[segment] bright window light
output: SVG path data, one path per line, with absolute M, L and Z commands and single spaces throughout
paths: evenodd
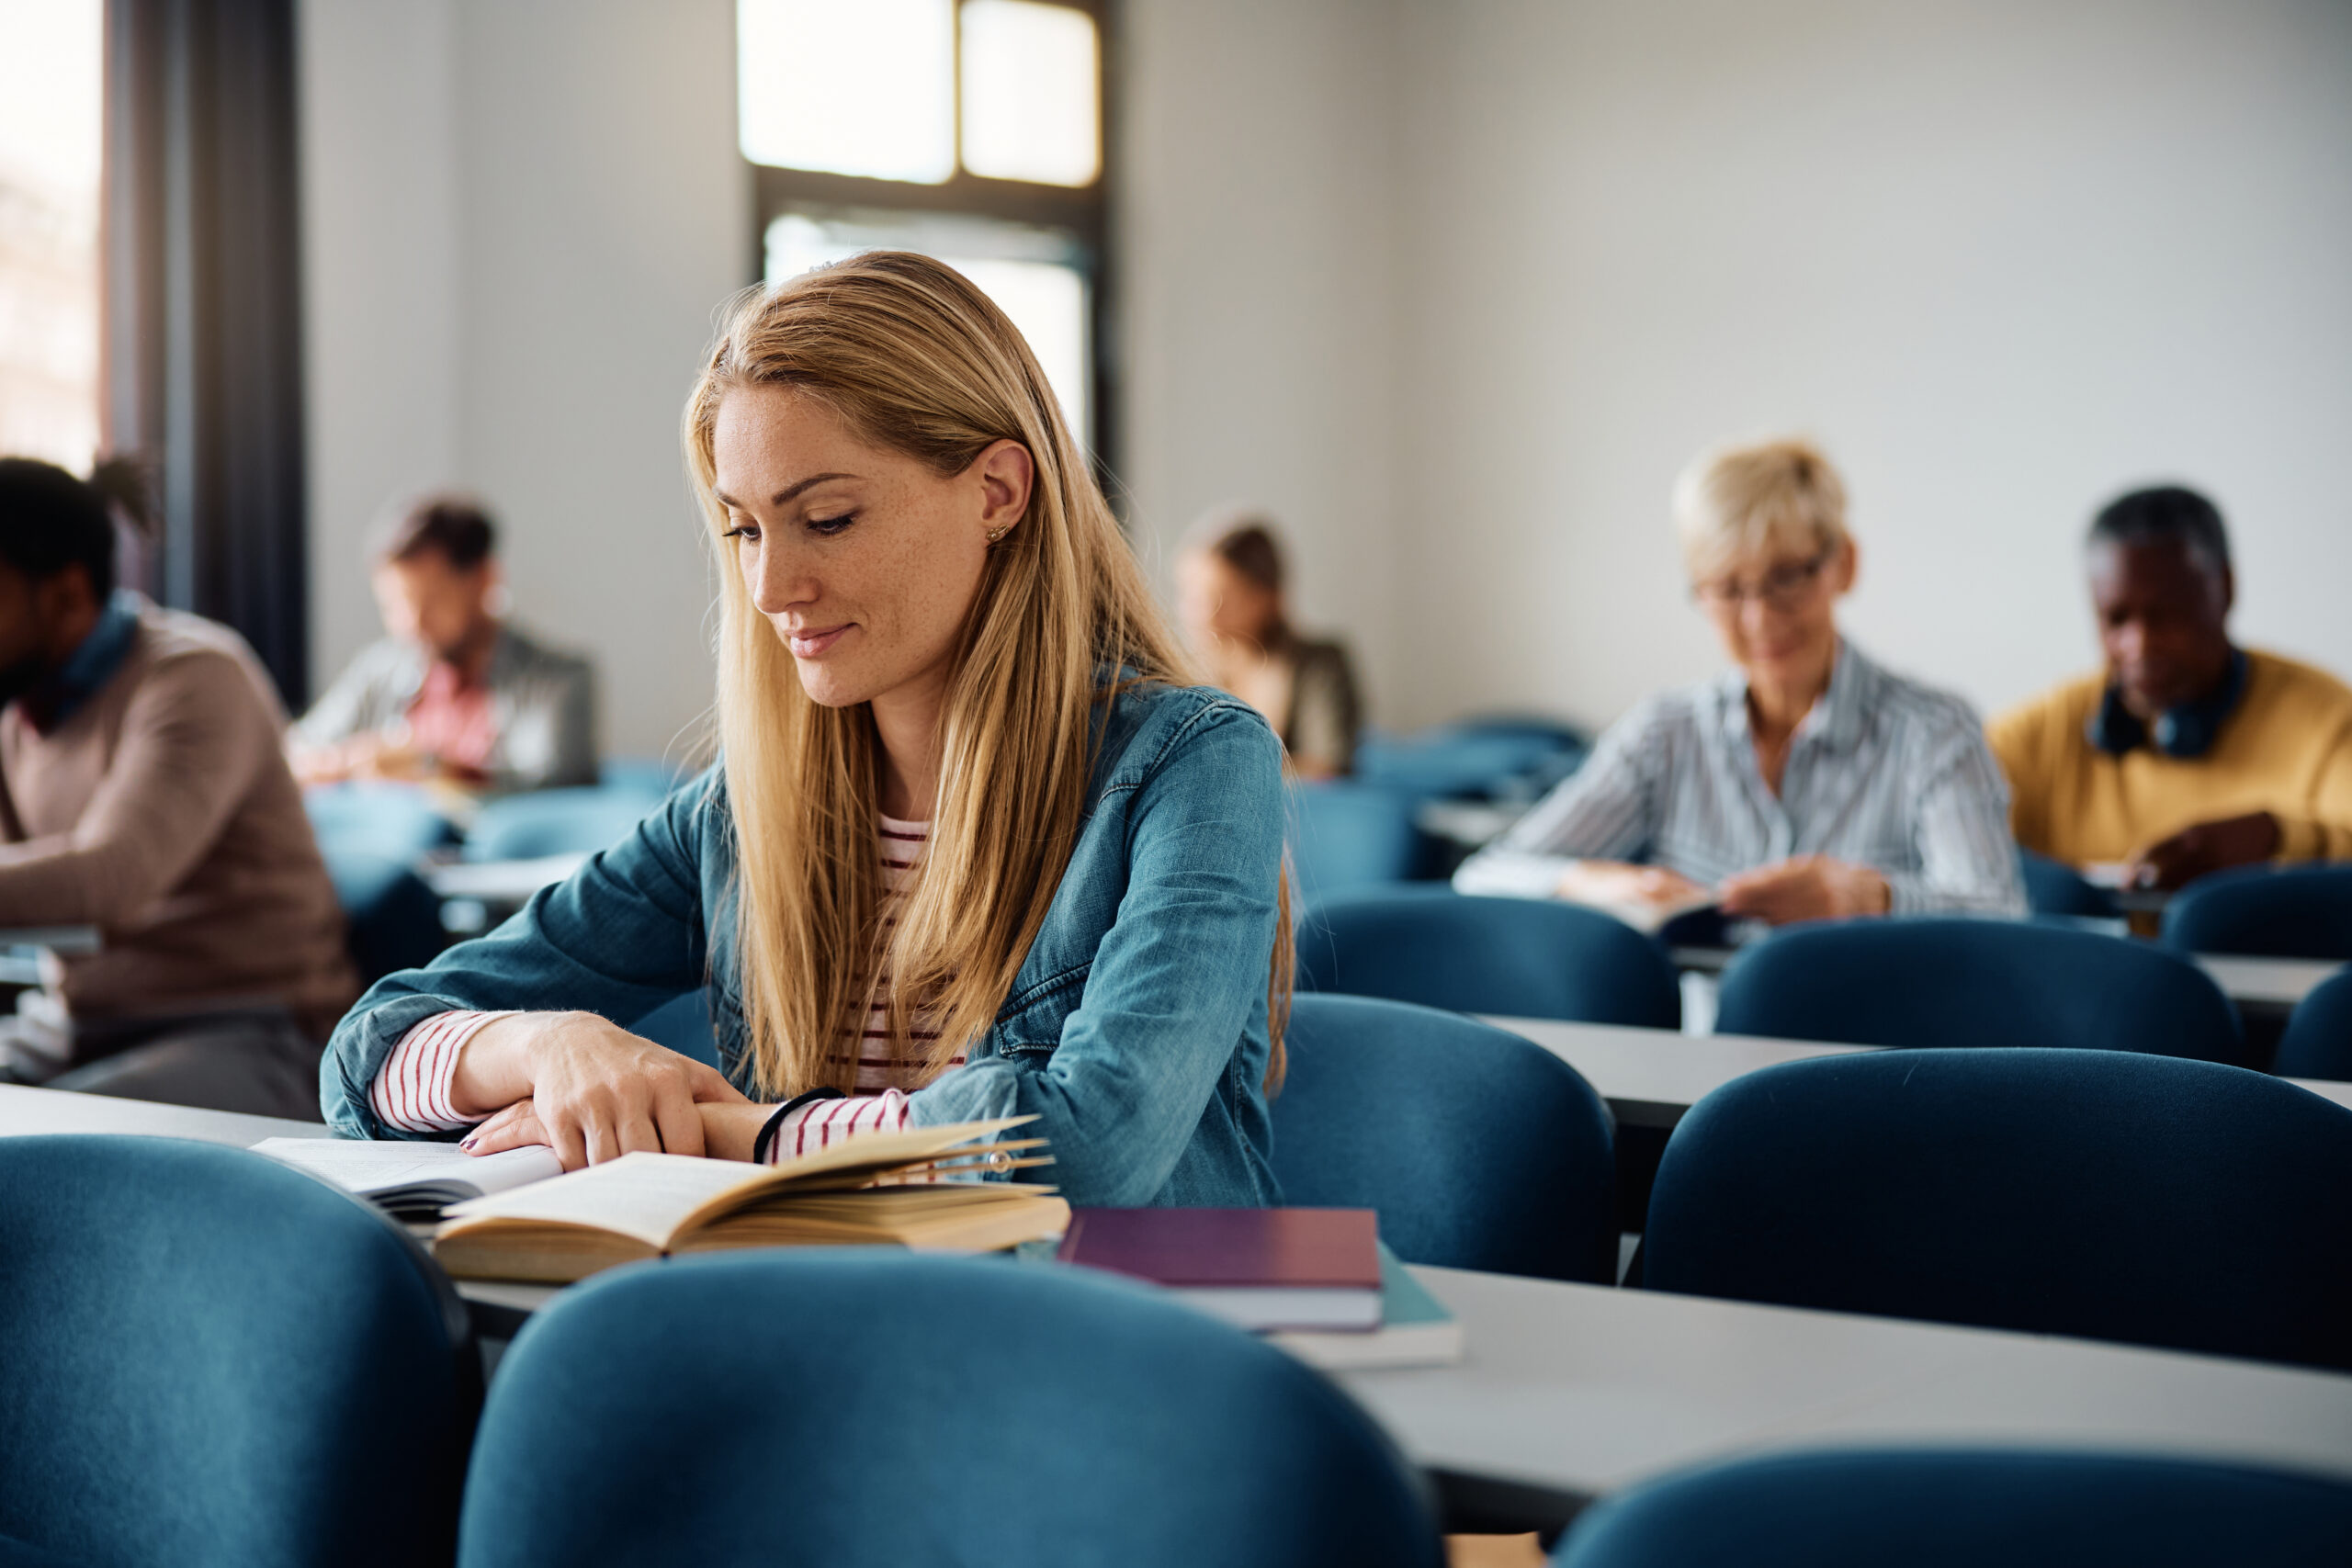
M 87 468 L 99 438 L 99 273 L 97 238 L 102 135 L 102 6 L 99 0 L 0 0 L 0 455 L 39 457 L 78 471 Z
M 756 164 L 922 183 L 944 183 L 955 174 L 955 0 L 738 0 L 739 140 L 744 157 Z
M 973 175 L 1081 187 L 1096 179 L 1101 167 L 1097 30 L 1091 16 L 1069 6 L 1026 0 L 966 0 L 961 8 L 963 164 Z
M 1027 341 L 1080 443 L 1090 442 L 1088 389 L 1091 341 L 1088 279 L 1074 259 L 1067 236 L 1001 221 L 942 215 L 869 213 L 833 218 L 789 212 L 771 222 L 765 235 L 765 278 L 772 284 L 873 248 L 907 249 L 935 256 L 959 270 L 998 305 Z

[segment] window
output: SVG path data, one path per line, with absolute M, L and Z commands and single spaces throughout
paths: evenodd
M 102 136 L 103 25 L 100 0 L 0 0 L 0 454 L 43 457 L 77 471 L 86 470 L 99 441 L 100 265 L 97 252 Z
M 1104 264 L 1102 6 L 1094 0 L 738 0 L 739 141 L 756 169 L 763 278 L 773 283 L 868 248 L 902 248 L 934 255 L 961 270 L 1000 305 L 1029 341 L 1080 439 L 1101 451 L 1107 388 L 1101 351 Z

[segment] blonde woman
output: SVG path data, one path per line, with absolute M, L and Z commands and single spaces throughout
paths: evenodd
M 2024 914 L 2025 903 L 2007 821 L 2007 791 L 1968 705 L 1883 669 L 1838 634 L 1834 605 L 1854 584 L 1859 552 L 1846 527 L 1844 486 L 1823 453 L 1804 441 L 1780 440 L 1721 449 L 1700 459 L 1677 482 L 1674 511 L 1694 599 L 1713 626 L 1734 668 L 1717 679 L 1646 700 L 1609 729 L 1585 765 L 1499 840 L 1456 872 L 1458 891 L 1668 907 L 1713 900 L 1729 915 L 1775 923 L 1893 913 Z
M 1053 1179 L 1077 1203 L 1248 1205 L 1279 1201 L 1268 1162 L 1267 1086 L 1280 1077 L 1289 956 L 1281 885 L 1281 748 L 1254 710 L 1191 679 L 1032 354 L 1005 317 L 960 275 L 927 257 L 876 252 L 744 299 L 724 327 L 684 411 L 685 454 L 721 569 L 718 709 L 724 761 L 498 931 L 377 985 L 337 1030 L 322 1077 L 324 1109 L 345 1134 L 464 1137 L 475 1153 L 546 1141 L 571 1168 L 639 1149 L 768 1159 L 870 1129 L 1032 1113 L 1057 1160 Z M 630 1035 L 624 1026 L 674 994 L 708 983 L 723 1073 Z

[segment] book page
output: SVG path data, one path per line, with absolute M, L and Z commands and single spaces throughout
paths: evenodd
M 277 1138 L 254 1145 L 254 1151 L 307 1170 L 360 1196 L 387 1192 L 419 1183 L 457 1181 L 487 1195 L 561 1175 L 561 1167 L 552 1150 L 544 1145 L 531 1145 L 477 1157 L 448 1144 L 396 1140 Z
M 715 1197 L 762 1185 L 767 1172 L 740 1162 L 656 1153 L 638 1152 L 526 1188 L 455 1205 L 447 1212 L 448 1228 L 501 1220 L 556 1223 L 610 1230 L 663 1251 L 684 1220 Z

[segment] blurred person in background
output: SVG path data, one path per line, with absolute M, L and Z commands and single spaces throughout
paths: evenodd
M 1214 684 L 1250 704 L 1272 724 L 1284 744 L 1288 770 L 1298 777 L 1319 781 L 1351 773 L 1362 716 L 1351 663 L 1341 642 L 1305 638 L 1288 622 L 1283 554 L 1269 518 L 1250 511 L 1221 511 L 1200 520 L 1189 533 L 1176 563 L 1179 620 Z
M 285 716 L 268 678 L 245 643 L 231 629 L 116 589 L 117 528 L 110 499 L 131 506 L 141 491 L 134 470 L 107 464 L 88 482 L 44 462 L 0 459 L 0 927 L 96 926 L 98 951 L 54 962 L 50 987 L 22 994 L 14 1015 L 0 1016 L 0 1080 L 311 1120 L 320 1046 L 358 988 L 344 943 L 345 923 L 281 748 Z
M 2171 889 L 2209 872 L 2267 862 L 2352 858 L 2352 688 L 2315 667 L 2233 644 L 2226 624 L 2235 592 L 2223 518 L 2210 499 L 2188 488 L 2165 487 L 2126 493 L 2099 512 L 2089 531 L 2085 561 L 2105 669 L 2070 681 L 1998 717 L 1988 736 L 2012 787 L 2014 832 L 2023 846 L 2073 865 L 2121 865 L 2120 878 L 2133 887 Z
M 2000 774 L 1966 703 L 1884 670 L 1838 633 L 1834 606 L 1855 582 L 1859 552 L 1846 526 L 1844 484 L 1823 453 L 1804 441 L 1778 440 L 1725 448 L 1701 458 L 1678 479 L 1673 508 L 1694 596 L 1735 667 L 1717 678 L 1646 699 L 1609 728 L 1584 767 L 1454 876 L 1462 893 L 1563 897 L 1609 908 L 1663 910 L 1716 905 L 1726 916 L 1770 922 L 1927 912 L 2022 916 L 2026 908 Z
M 493 794 L 594 784 L 599 764 L 594 671 L 587 660 L 548 648 L 498 615 L 503 589 L 492 520 L 478 504 L 458 496 L 430 496 L 401 509 L 380 532 L 374 552 L 373 587 L 388 637 L 362 650 L 294 728 L 288 754 L 304 784 L 373 778 L 443 784 L 469 793 Z

